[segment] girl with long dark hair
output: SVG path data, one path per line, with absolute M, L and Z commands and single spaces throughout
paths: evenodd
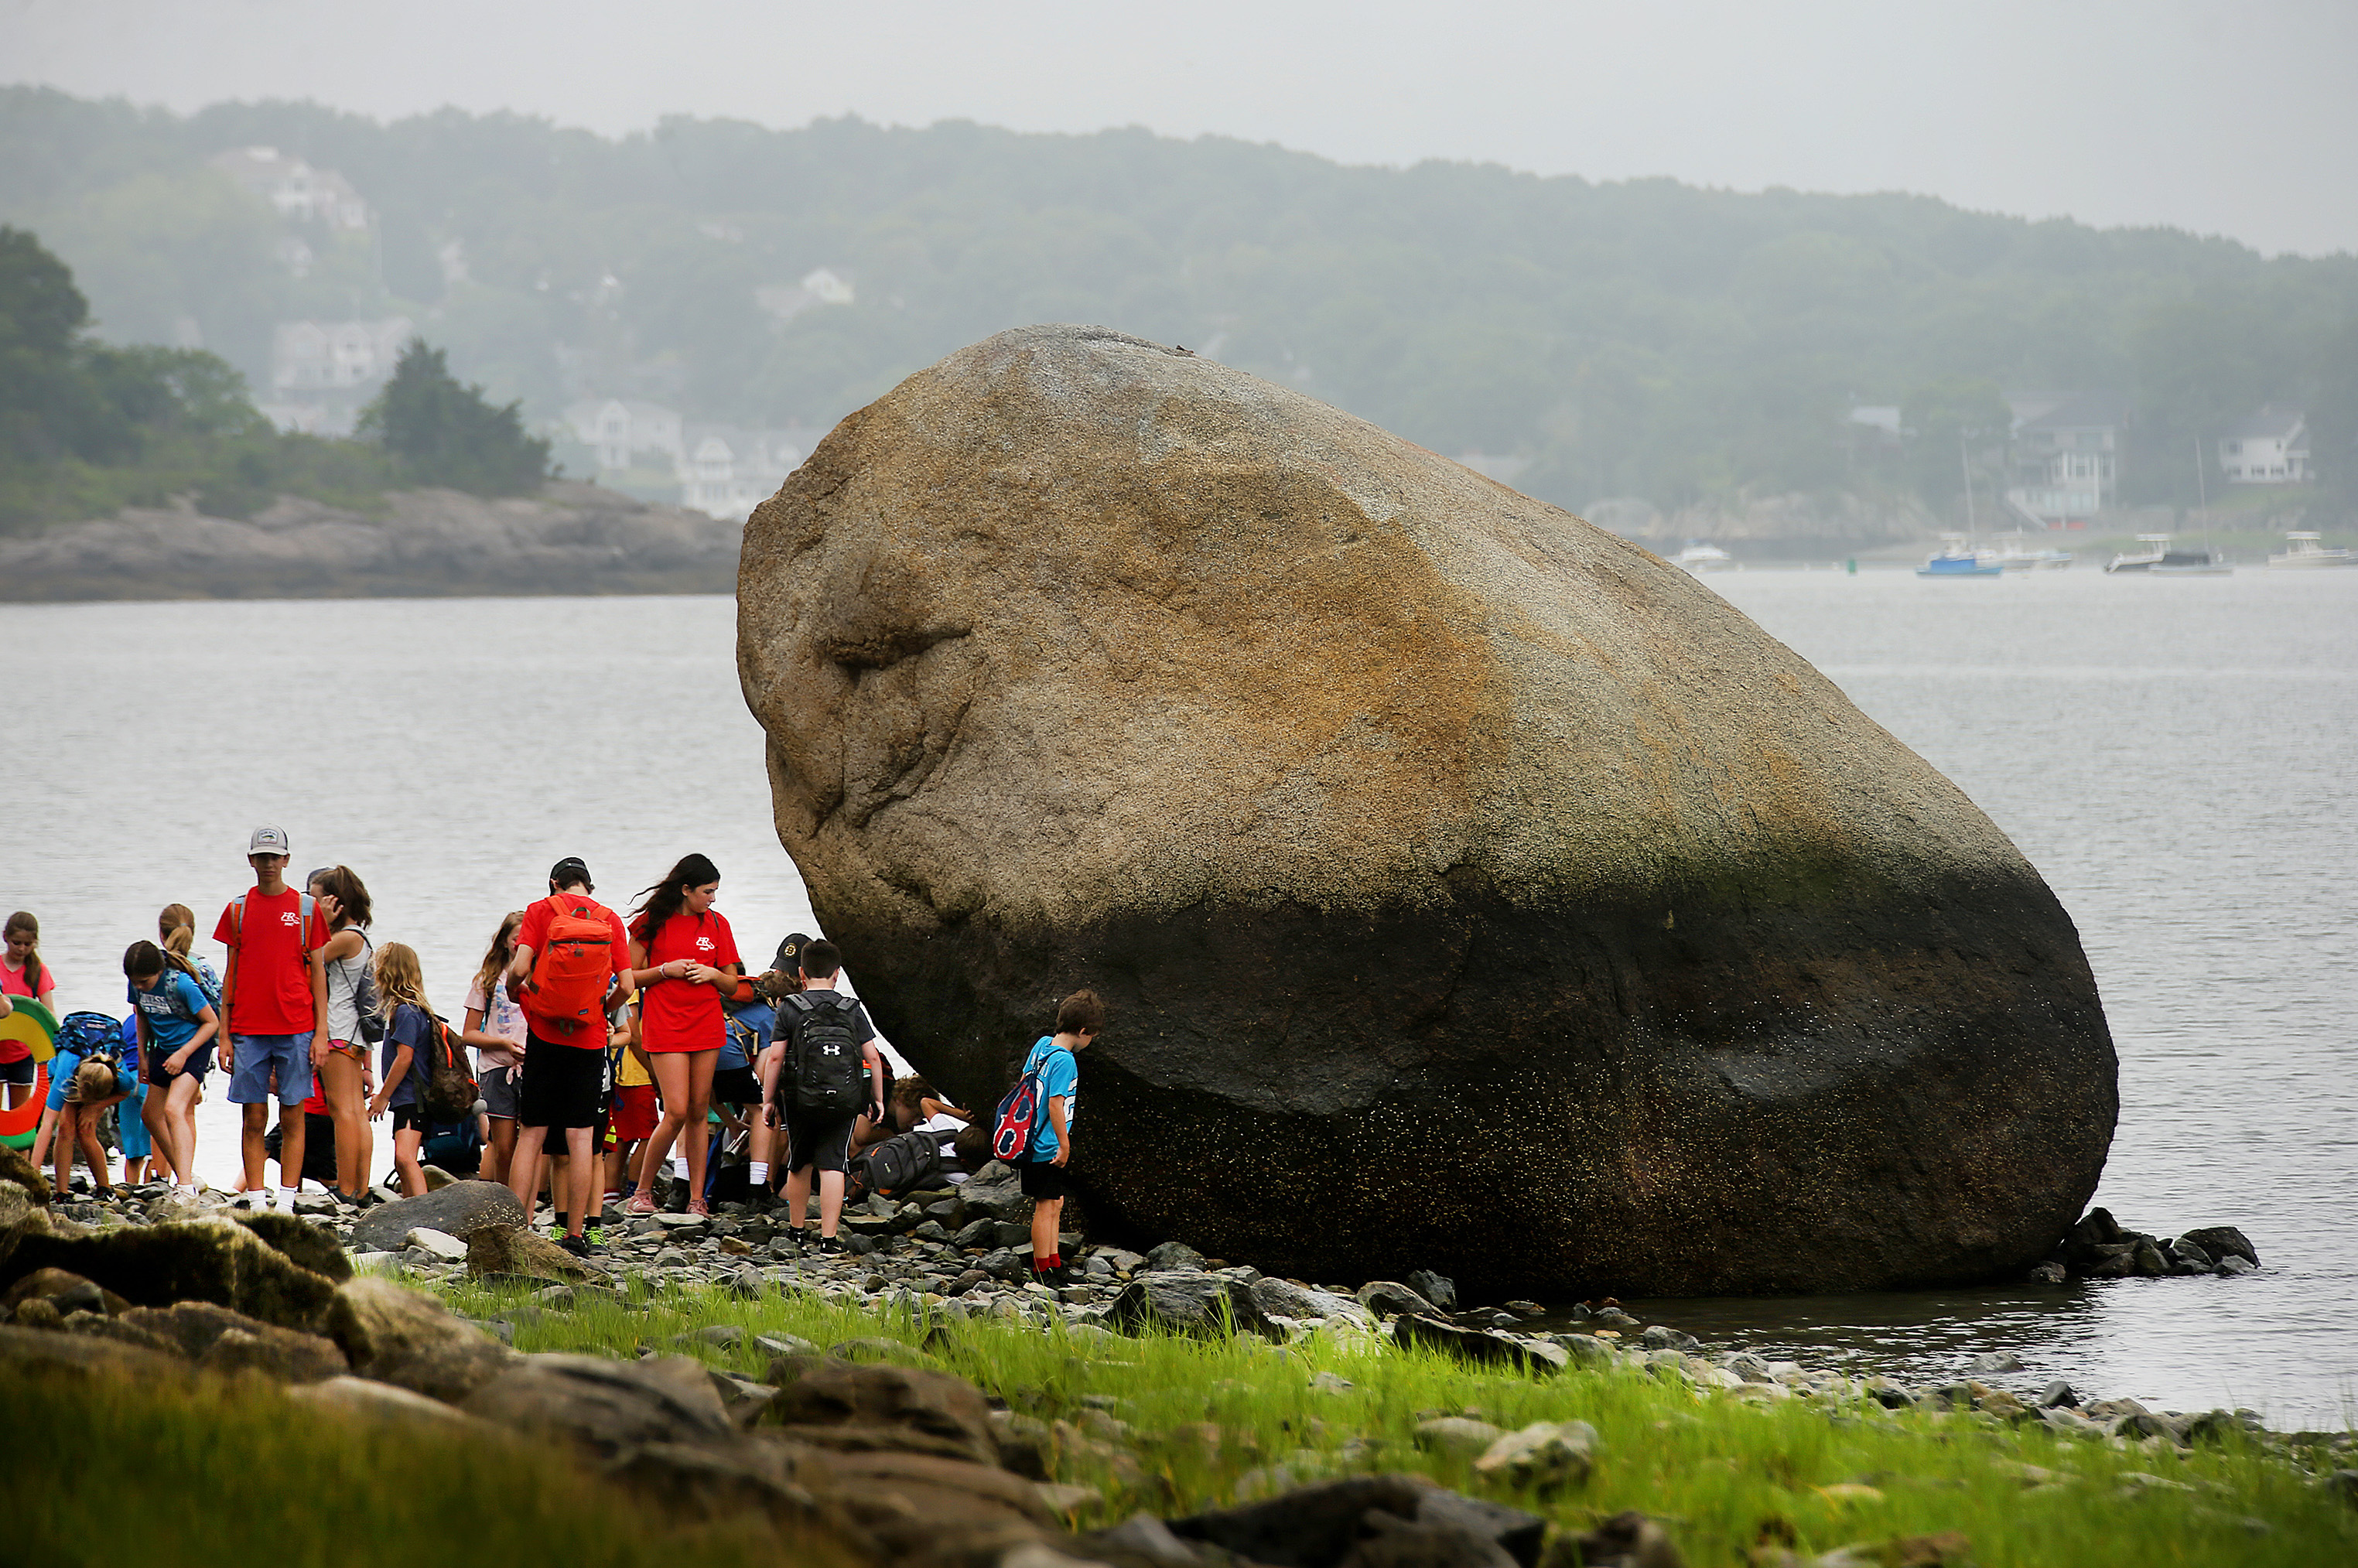
M 36 1000 L 55 1014 L 54 997 L 55 976 L 43 966 L 38 953 L 39 924 L 30 912 L 18 911 L 10 914 L 0 933 L 5 936 L 5 957 L 0 959 L 0 994 Z M 18 1041 L 0 1041 L 0 1084 L 5 1084 L 5 1106 L 14 1110 L 30 1097 L 38 1071 L 28 1047 Z
M 338 1196 L 352 1204 L 366 1192 L 373 1153 L 373 1133 L 366 1107 L 372 1072 L 367 1051 L 370 1034 L 381 1034 L 384 1019 L 362 1014 L 362 980 L 370 975 L 373 957 L 365 931 L 372 920 L 372 903 L 362 880 L 348 867 L 340 864 L 314 872 L 308 886 L 331 935 L 318 955 L 327 978 L 329 1027 L 325 1038 L 315 1039 L 310 1054 L 319 1087 L 334 1124 Z
M 706 856 L 692 853 L 681 859 L 659 882 L 645 890 L 629 926 L 632 980 L 642 995 L 641 1044 L 655 1072 L 664 1114 L 642 1157 L 642 1180 L 626 1210 L 635 1215 L 654 1213 L 652 1184 L 676 1141 L 686 1149 L 689 1213 L 708 1213 L 703 1195 L 712 1079 L 727 1029 L 721 997 L 737 993 L 743 967 L 728 921 L 712 908 L 719 881 L 719 871 Z
M 505 1182 L 516 1139 L 521 1069 L 529 1030 L 525 1015 L 500 980 L 514 958 L 516 933 L 525 917 L 523 911 L 512 911 L 503 917 L 463 1000 L 462 1043 L 476 1049 L 479 1087 L 485 1109 L 481 1121 L 485 1148 L 479 1176 L 485 1181 Z

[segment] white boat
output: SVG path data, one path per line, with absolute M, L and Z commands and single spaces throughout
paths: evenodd
M 2288 569 L 2306 569 L 2358 566 L 2358 552 L 2346 548 L 2323 546 L 2320 534 L 2313 532 L 2292 532 L 2286 535 L 2288 548 L 2283 552 L 2269 555 L 2267 564 L 2270 568 Z
M 1728 552 L 1707 543 L 1692 541 L 1672 558 L 1672 563 L 1692 574 L 1733 569 L 1736 564 Z
M 2206 546 L 2195 549 L 2171 548 L 2169 534 L 2146 534 L 2136 536 L 2144 549 L 2117 555 L 2104 569 L 2109 574 L 2166 576 L 2221 576 L 2232 574 L 2233 567 Z
M 1924 564 L 1915 570 L 1919 578 L 1996 578 L 2002 575 L 2003 568 L 1983 559 L 1981 553 L 1968 547 L 1967 535 L 1960 533 L 1945 533 L 1941 535 L 1943 547 L 1928 557 Z
M 2071 552 L 2051 548 L 2031 548 L 2023 533 L 2018 531 L 2005 536 L 2003 547 L 1985 546 L 1974 552 L 1979 561 L 1986 565 L 1996 565 L 2005 571 L 2046 570 L 2069 568 L 2075 557 Z

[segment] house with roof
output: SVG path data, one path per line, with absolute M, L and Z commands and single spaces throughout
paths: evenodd
M 2270 404 L 2233 426 L 2218 438 L 2218 460 L 2223 473 L 2230 483 L 2293 485 L 2306 483 L 2311 479 L 2309 440 L 2303 410 Z
M 2011 509 L 2024 520 L 2043 528 L 2081 528 L 2117 502 L 2127 418 L 2127 398 L 2118 394 L 2104 392 L 2016 393 L 2006 397 L 2012 414 L 2009 447 L 2009 482 L 2004 497 Z
M 817 445 L 824 432 L 800 427 L 762 429 L 717 425 L 689 426 L 686 439 L 686 454 L 680 465 L 681 504 L 716 517 L 742 521 L 755 506 L 772 496 Z
M 653 403 L 617 399 L 589 399 L 570 405 L 564 412 L 561 424 L 575 440 L 595 451 L 600 470 L 619 470 L 640 467 L 674 468 L 684 456 L 682 417 L 676 411 Z
M 271 205 L 285 219 L 320 224 L 331 232 L 365 229 L 371 221 L 368 207 L 348 179 L 336 170 L 318 168 L 272 146 L 255 146 L 227 150 L 208 160 L 209 166 Z

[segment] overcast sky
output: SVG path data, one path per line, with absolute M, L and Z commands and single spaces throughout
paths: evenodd
M 2268 252 L 2358 251 L 2358 0 L 1561 0 L 1545 5 L 1198 0 L 1152 5 L 1049 0 L 842 0 L 827 5 L 698 0 L 0 0 L 0 78 L 189 110 L 222 99 L 308 98 L 383 118 L 442 107 L 524 112 L 615 134 L 678 112 L 787 126 L 841 113 L 906 125 L 957 116 L 1021 129 L 1080 131 L 1134 124 L 1172 135 L 1224 134 L 1369 164 L 1470 158 L 1603 180 L 1659 174 L 1718 188 L 1925 191 L 1974 209 L 2225 233 Z

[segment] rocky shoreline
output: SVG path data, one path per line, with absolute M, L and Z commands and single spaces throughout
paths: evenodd
M 287 495 L 244 520 L 204 515 L 190 506 L 127 509 L 114 517 L 56 526 L 27 535 L 0 538 L 0 600 L 18 601 L 696 592 L 733 592 L 742 524 L 674 506 L 657 505 L 585 483 L 554 481 L 535 496 L 492 501 L 441 488 L 390 492 L 378 511 L 363 513 Z

